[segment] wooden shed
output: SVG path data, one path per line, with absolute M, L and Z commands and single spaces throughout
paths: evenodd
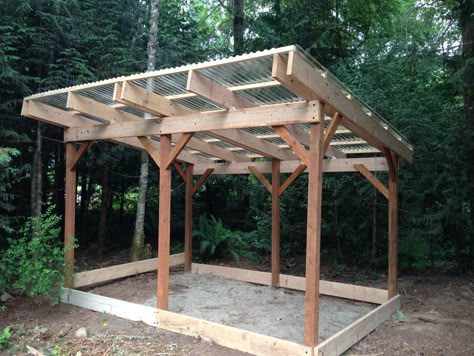
M 331 74 L 297 46 L 289 46 L 245 55 L 111 79 L 37 94 L 24 99 L 21 115 L 64 128 L 64 139 L 66 146 L 65 245 L 71 249 L 66 254 L 68 272 L 72 272 L 74 263 L 73 237 L 75 233 L 76 167 L 81 157 L 96 140 L 105 140 L 148 152 L 160 169 L 158 258 L 79 274 L 69 281 L 63 301 L 147 322 L 161 328 L 210 339 L 217 343 L 251 353 L 264 355 L 311 354 L 331 355 L 341 353 L 376 327 L 401 306 L 397 290 L 398 170 L 400 160 L 412 162 L 413 148 L 405 138 L 371 109 L 356 98 Z M 193 195 L 210 174 L 254 174 L 272 195 L 272 273 L 246 271 L 229 273 L 224 267 L 212 269 L 215 273 L 256 283 L 305 291 L 304 346 L 294 343 L 168 312 L 169 265 L 184 263 L 185 271 L 206 270 L 205 266 L 192 264 L 192 205 Z M 324 281 L 320 281 L 320 245 L 322 186 L 323 172 L 355 172 L 363 174 L 388 200 L 388 286 L 385 290 Z M 298 176 L 308 173 L 306 278 L 280 275 L 280 197 Z M 97 296 L 71 289 L 155 269 L 158 275 L 157 308 L 150 308 Z M 318 345 L 319 294 L 324 294 L 381 304 L 377 309 L 331 338 Z M 185 197 L 185 255 L 170 255 L 171 169 L 176 169 L 186 184 Z M 373 175 L 373 171 L 389 171 L 388 188 Z M 281 185 L 280 173 L 291 173 Z M 271 182 L 265 175 L 271 173 Z M 194 176 L 201 176 L 195 183 Z

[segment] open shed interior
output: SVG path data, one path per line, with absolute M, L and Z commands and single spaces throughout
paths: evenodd
M 271 50 L 86 84 L 37 94 L 24 99 L 22 114 L 27 117 L 63 127 L 66 150 L 65 239 L 68 283 L 66 287 L 79 287 L 73 278 L 77 162 L 95 141 L 106 140 L 148 152 L 160 170 L 158 252 L 154 267 L 158 269 L 157 286 L 157 326 L 199 335 L 208 327 L 215 331 L 215 326 L 168 313 L 170 305 L 170 240 L 171 170 L 175 168 L 185 183 L 185 249 L 183 259 L 185 272 L 192 271 L 192 197 L 210 174 L 254 174 L 272 196 L 272 272 L 265 276 L 254 274 L 242 280 L 278 287 L 293 283 L 304 292 L 303 352 L 315 351 L 320 339 L 321 319 L 320 295 L 326 289 L 348 298 L 361 294 L 370 299 L 376 295 L 382 306 L 367 314 L 370 326 L 330 345 L 340 345 L 335 349 L 318 349 L 318 353 L 344 351 L 342 345 L 351 344 L 382 322 L 397 303 L 398 172 L 400 161 L 412 162 L 414 148 L 396 129 L 353 95 L 333 76 L 296 45 Z M 324 283 L 320 279 L 321 204 L 323 172 L 360 172 L 387 198 L 389 219 L 388 286 L 386 293 Z M 298 280 L 280 274 L 280 197 L 303 172 L 308 172 L 306 277 Z M 236 333 L 247 341 L 237 346 L 249 351 L 265 354 L 258 346 L 256 351 L 248 343 L 248 336 L 226 329 L 232 336 Z M 256 337 L 271 355 L 279 343 Z M 388 171 L 388 188 L 374 175 L 373 171 Z M 178 319 L 185 323 L 196 323 L 196 328 L 176 326 Z M 221 334 L 216 338 L 224 344 L 230 342 Z M 278 350 L 284 355 L 287 346 Z M 282 173 L 290 173 L 283 181 Z M 201 176 L 195 183 L 194 176 Z

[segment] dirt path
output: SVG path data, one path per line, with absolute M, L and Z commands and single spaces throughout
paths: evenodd
M 0 351 L 2 355 L 25 354 L 27 344 L 49 355 L 220 355 L 232 356 L 244 354 L 197 339 L 159 330 L 145 325 L 63 304 L 52 307 L 44 300 L 17 297 L 6 305 L 9 309 L 0 312 L 0 330 L 10 325 L 13 333 L 8 351 Z M 402 297 L 402 310 L 407 322 L 388 321 L 348 351 L 346 355 L 474 355 L 474 283 L 467 279 L 437 276 L 433 277 L 405 277 L 400 280 L 400 290 Z M 74 335 L 80 327 L 85 327 L 88 333 L 87 337 L 79 338 Z

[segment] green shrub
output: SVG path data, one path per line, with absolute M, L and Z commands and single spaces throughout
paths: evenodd
M 10 329 L 10 327 L 6 327 L 0 334 L 0 350 L 1 350 L 7 346 L 10 341 L 12 335 Z
M 59 222 L 60 224 L 61 218 L 53 213 L 54 206 L 48 208 L 47 212 L 38 217 L 32 217 L 28 219 L 20 230 L 18 239 L 8 238 L 9 247 L 0 257 L 0 269 L 5 273 L 0 281 L 0 288 L 7 289 L 8 286 L 20 289 L 28 296 L 32 297 L 39 296 L 46 296 L 53 297 L 56 303 L 59 299 L 61 288 L 64 282 L 64 249 L 61 245 L 58 238 L 60 231 Z

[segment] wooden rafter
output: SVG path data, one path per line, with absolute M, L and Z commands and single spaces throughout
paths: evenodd
M 413 157 L 413 153 L 409 148 L 390 133 L 373 117 L 369 116 L 357 102 L 346 97 L 339 88 L 322 75 L 298 53 L 294 51 L 289 51 L 288 63 L 280 54 L 275 54 L 273 64 L 272 77 L 294 93 L 306 100 L 319 100 L 324 101 L 326 113 L 331 114 L 337 111 L 344 117 L 342 124 L 357 135 L 382 151 L 385 145 L 411 163 Z

